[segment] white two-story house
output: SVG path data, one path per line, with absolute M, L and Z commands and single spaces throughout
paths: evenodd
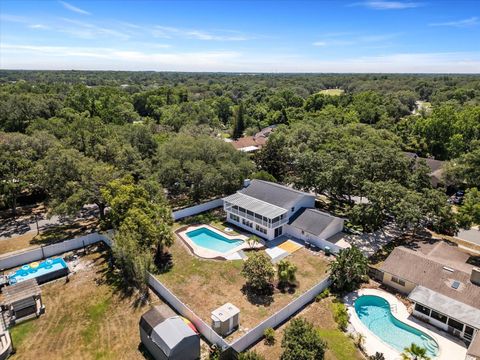
M 234 194 L 224 198 L 224 209 L 227 214 L 227 221 L 267 240 L 272 240 L 282 235 L 290 235 L 302 240 L 307 241 L 321 248 L 328 246 L 335 252 L 335 243 L 329 240 L 336 234 L 342 231 L 344 220 L 314 209 L 315 203 L 315 197 L 308 193 L 303 192 L 278 184 L 261 180 L 252 180 L 246 187 Z

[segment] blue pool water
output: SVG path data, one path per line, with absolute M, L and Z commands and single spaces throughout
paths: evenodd
M 362 295 L 355 302 L 355 310 L 362 323 L 378 337 L 384 342 L 400 352 L 414 343 L 427 349 L 429 357 L 435 357 L 438 353 L 438 345 L 434 339 L 420 330 L 402 322 L 394 317 L 391 312 L 390 305 L 386 300 L 379 296 L 367 295 Z
M 244 242 L 239 239 L 234 239 L 232 240 L 225 237 L 220 234 L 209 229 L 205 227 L 201 227 L 201 228 L 187 232 L 186 234 L 196 245 L 212 250 L 222 253 L 227 253 Z
M 24 265 L 19 269 L 15 271 L 12 275 L 9 275 L 9 280 L 10 284 L 16 283 L 41 276 L 51 272 L 67 268 L 67 264 L 65 262 L 62 258 L 53 258 L 37 263 L 33 263 Z

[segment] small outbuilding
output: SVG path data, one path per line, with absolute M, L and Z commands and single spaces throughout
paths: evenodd
M 41 297 L 41 290 L 36 279 L 29 279 L 13 285 L 7 286 L 2 289 L 2 296 L 0 300 L 0 304 L 2 311 L 3 320 L 7 326 L 11 326 L 20 322 L 31 318 L 40 316 L 44 311 L 44 306 Z
M 166 305 L 162 305 L 154 307 L 142 315 L 139 326 L 141 341 L 155 360 L 164 360 L 168 359 L 175 360 L 194 360 L 200 358 L 200 337 L 193 324 L 186 319 L 177 315 Z
M 222 336 L 226 336 L 230 334 L 239 327 L 239 315 L 240 311 L 237 307 L 230 303 L 227 303 L 212 311 L 211 315 L 212 323 L 212 327 L 218 334 Z

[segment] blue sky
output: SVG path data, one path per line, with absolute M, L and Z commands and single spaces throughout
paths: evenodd
M 433 72 L 480 73 L 480 0 L 462 1 L 419 0 L 391 1 L 187 1 L 46 1 L 1 0 L 0 5 L 0 69 L 64 69 L 267 72 Z

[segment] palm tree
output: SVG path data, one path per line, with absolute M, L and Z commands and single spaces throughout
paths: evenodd
M 335 260 L 330 264 L 331 276 L 332 281 L 335 288 L 340 291 L 350 291 L 363 281 L 367 274 L 368 266 L 367 258 L 363 254 L 357 247 L 352 247 L 340 251 Z
M 402 359 L 407 360 L 430 360 L 430 358 L 427 354 L 427 349 L 420 346 L 414 343 L 413 343 L 408 347 L 404 348 L 404 350 L 402 354 Z

